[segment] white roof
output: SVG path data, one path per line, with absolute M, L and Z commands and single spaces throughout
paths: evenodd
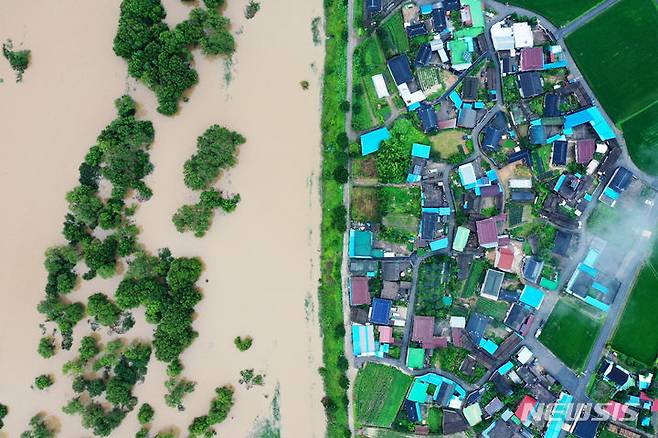
M 528 23 L 523 22 L 521 23 L 514 23 L 512 27 L 513 31 L 514 39 L 514 44 L 516 48 L 533 47 L 533 36 L 531 28 Z
M 510 50 L 515 48 L 515 42 L 513 34 L 513 29 L 510 27 L 502 27 L 502 22 L 498 22 L 493 25 L 491 29 L 491 35 L 494 48 L 496 51 L 505 50 Z
M 408 85 L 405 83 L 398 86 L 398 89 L 402 98 L 407 106 L 412 105 L 410 104 L 417 103 L 423 101 L 426 97 L 422 90 L 419 90 L 413 93 L 410 92 Z
M 604 143 L 597 143 L 596 146 L 596 152 L 599 153 L 604 154 L 607 152 L 608 148 L 606 144 Z
M 512 382 L 517 384 L 521 384 L 522 382 L 522 381 L 518 374 L 513 370 L 507 374 L 507 375 Z
M 451 316 L 450 319 L 450 327 L 453 328 L 465 328 L 466 326 L 466 318 L 464 317 Z
M 372 76 L 372 80 L 377 94 L 377 97 L 381 99 L 389 96 L 389 94 L 384 77 L 381 73 L 377 75 Z
M 458 168 L 459 173 L 461 176 L 464 185 L 468 185 L 473 184 L 477 181 L 474 168 L 472 163 L 468 163 L 463 165 Z
M 516 188 L 532 188 L 532 180 L 530 179 L 510 179 L 509 182 L 509 188 L 513 189 Z
M 592 159 L 589 163 L 586 169 L 586 174 L 589 175 L 593 174 L 595 172 L 599 165 L 600 164 L 598 160 Z
M 529 362 L 532 358 L 533 354 L 530 349 L 529 349 L 525 346 L 523 346 L 519 351 L 517 354 L 517 359 L 521 364 L 525 364 Z

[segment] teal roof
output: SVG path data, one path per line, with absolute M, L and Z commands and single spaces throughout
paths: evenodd
M 380 146 L 382 141 L 388 140 L 390 137 L 390 133 L 387 128 L 383 127 L 362 135 L 361 137 L 362 155 L 364 156 L 377 151 Z
M 422 368 L 424 365 L 425 350 L 421 348 L 409 348 L 407 355 L 407 366 L 412 369 Z
M 559 438 L 566 420 L 567 415 L 570 410 L 573 397 L 563 392 L 560 396 L 553 409 L 552 417 L 548 424 L 548 428 L 544 435 L 544 438 Z
M 498 347 L 498 345 L 494 342 L 488 339 L 482 338 L 481 338 L 479 343 L 479 347 L 483 349 L 487 352 L 492 355 L 497 351 Z
M 592 126 L 601 140 L 607 140 L 615 138 L 615 133 L 604 118 L 598 107 L 590 107 L 577 112 L 570 114 L 565 117 L 564 124 L 564 129 L 572 129 L 573 127 L 588 123 Z
M 540 290 L 527 284 L 524 288 L 520 298 L 520 301 L 525 304 L 536 309 L 540 307 L 543 301 L 544 297 L 544 293 Z
M 512 362 L 509 361 L 504 364 L 498 369 L 498 373 L 501 375 L 505 375 L 506 374 L 511 370 L 512 370 L 514 366 Z
M 414 402 L 422 403 L 426 403 L 428 395 L 427 390 L 429 387 L 429 383 L 416 379 L 413 383 L 408 396 L 407 399 Z
M 412 146 L 412 153 L 411 151 L 412 156 L 422 158 L 429 158 L 431 147 L 426 145 L 415 143 Z
M 373 235 L 371 231 L 350 230 L 349 249 L 349 256 L 353 258 L 371 258 L 373 254 L 373 250 L 372 246 L 373 240 Z
M 597 309 L 602 311 L 604 312 L 608 312 L 610 306 L 590 296 L 586 296 L 588 297 L 585 297 L 584 301 Z
M 448 237 L 430 242 L 430 249 L 433 251 L 444 249 L 448 247 Z

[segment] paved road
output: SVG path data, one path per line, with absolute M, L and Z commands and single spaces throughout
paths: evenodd
M 559 29 L 557 33 L 556 37 L 563 38 L 569 34 L 582 26 L 590 21 L 595 17 L 619 1 L 620 0 L 606 0 L 579 17 L 569 23 L 564 27 Z

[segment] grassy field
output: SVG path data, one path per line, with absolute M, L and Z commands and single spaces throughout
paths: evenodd
M 576 1 L 570 0 L 509 0 L 507 3 L 527 9 L 545 17 L 555 25 L 561 27 L 583 14 L 603 1 L 604 0 L 580 0 Z
M 653 175 L 658 175 L 658 100 L 656 103 L 639 113 L 624 121 L 621 125 L 627 145 L 628 150 L 635 164 L 642 170 Z
M 345 75 L 335 72 L 346 72 L 347 24 L 347 13 L 346 4 L 340 0 L 325 0 L 324 5 L 326 34 L 331 37 L 325 39 L 325 73 L 323 77 L 322 110 L 321 124 L 323 145 L 321 186 L 322 200 L 321 244 L 320 264 L 321 275 L 318 293 L 320 330 L 322 334 L 323 352 L 323 365 L 321 375 L 324 383 L 325 407 L 327 418 L 327 438 L 342 438 L 349 435 L 348 416 L 347 408 L 348 404 L 345 369 L 344 336 L 341 273 L 344 229 L 335 226 L 335 212 L 340 210 L 343 204 L 343 186 L 332 177 L 336 168 L 345 165 L 345 152 L 335 146 L 335 140 L 338 135 L 345 132 L 345 116 L 339 105 L 345 99 L 347 88 Z
M 469 275 L 464 285 L 462 292 L 462 298 L 468 298 L 474 296 L 479 289 L 481 284 L 481 280 L 483 279 L 485 270 L 491 266 L 490 262 L 485 259 L 477 259 L 472 262 L 470 270 Z
M 432 151 L 433 154 L 441 159 L 446 159 L 460 153 L 465 147 L 465 142 L 463 138 L 465 132 L 461 130 L 455 129 L 453 130 L 444 130 L 430 138 Z M 466 151 L 467 153 L 471 151 Z
M 485 298 L 479 297 L 475 305 L 474 311 L 490 316 L 495 319 L 501 321 L 504 319 L 509 309 L 509 303 L 502 301 L 495 301 Z
M 394 420 L 413 379 L 395 368 L 379 364 L 369 363 L 358 371 L 354 387 L 354 405 L 357 427 L 364 425 L 369 425 L 383 427 L 389 427 Z
M 442 298 L 445 292 L 447 281 L 447 275 L 449 271 L 449 264 L 451 260 L 445 257 L 439 256 L 433 256 L 423 261 L 419 268 L 415 307 L 415 312 L 419 315 L 440 317 L 446 313 L 442 302 Z
M 658 308 L 658 295 L 657 291 L 658 279 L 658 273 L 656 269 L 658 265 L 658 243 L 654 243 L 653 253 L 650 258 L 646 260 L 645 264 L 639 274 L 611 342 L 612 348 L 649 366 L 653 366 L 658 355 L 658 332 L 655 328 L 655 313 Z
M 419 219 L 421 212 L 421 192 L 420 187 L 411 187 L 407 188 L 399 187 L 380 187 L 381 199 L 381 210 L 390 213 L 398 213 L 411 215 Z
M 387 59 L 397 54 L 408 52 L 410 48 L 408 38 L 404 27 L 403 18 L 401 12 L 393 14 L 386 22 L 377 29 L 377 36 Z
M 566 42 L 577 64 L 608 114 L 615 123 L 619 123 L 651 105 L 658 100 L 658 83 L 655 79 L 655 73 L 658 68 L 658 8 L 653 0 L 623 0 L 568 36 Z M 614 38 L 601 38 L 612 29 L 624 29 Z
M 374 187 L 353 187 L 351 191 L 351 215 L 354 220 L 365 222 L 379 222 L 381 219 L 380 198 L 378 189 Z
M 427 424 L 430 429 L 430 433 L 438 434 L 442 434 L 442 424 L 443 414 L 442 410 L 437 407 L 431 407 L 428 411 Z
M 570 368 L 575 371 L 581 371 L 585 364 L 603 322 L 602 317 L 594 317 L 584 311 L 585 304 L 574 299 L 562 298 L 556 305 L 542 330 L 539 340 Z

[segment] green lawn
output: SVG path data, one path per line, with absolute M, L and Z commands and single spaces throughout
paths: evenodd
M 628 150 L 635 164 L 642 170 L 653 175 L 658 175 L 658 101 L 639 113 L 624 121 L 621 125 L 627 145 Z
M 402 187 L 384 187 L 380 188 L 381 204 L 382 211 L 386 213 L 399 213 L 412 215 L 419 218 L 421 214 L 421 191 L 419 186 L 406 188 Z
M 545 17 L 555 25 L 561 27 L 583 14 L 603 1 L 603 0 L 510 0 L 507 3 L 527 9 Z
M 655 75 L 658 68 L 658 8 L 654 0 L 622 0 L 565 38 L 566 43 L 581 71 L 611 118 L 618 124 L 649 106 L 658 100 L 658 82 Z M 606 38 L 615 29 L 624 31 L 615 32 L 615 38 Z M 570 1 L 575 4 L 581 3 Z
M 575 371 L 581 371 L 586 362 L 594 342 L 599 332 L 603 322 L 602 316 L 596 318 L 585 312 L 583 307 L 588 305 L 574 299 L 562 298 L 556 305 L 542 330 L 539 340 L 557 356 L 567 366 Z
M 423 261 L 419 268 L 415 307 L 415 313 L 419 315 L 436 317 L 441 318 L 446 316 L 446 310 L 442 300 L 446 290 L 450 263 L 452 263 L 452 259 L 442 256 L 433 256 Z
M 658 307 L 658 274 L 656 270 L 658 266 L 658 243 L 654 243 L 653 255 L 646 262 L 639 274 L 611 342 L 612 348 L 649 366 L 654 364 L 658 355 L 658 331 L 655 324 L 656 318 L 655 314 Z
M 485 298 L 479 297 L 475 305 L 475 311 L 491 317 L 497 320 L 502 321 L 505 317 L 509 308 L 509 303 L 502 301 L 495 301 Z
M 379 364 L 369 363 L 358 371 L 354 387 L 354 406 L 357 425 L 369 425 L 381 427 L 389 427 L 394 420 L 413 379 L 395 368 Z
M 404 27 L 403 18 L 401 12 L 393 14 L 388 20 L 377 29 L 377 36 L 387 59 L 397 54 L 408 52 L 410 48 L 408 38 Z
M 489 261 L 485 259 L 477 259 L 472 262 L 469 274 L 462 291 L 462 297 L 466 298 L 474 296 L 479 289 L 481 284 L 481 280 L 483 279 L 485 270 L 491 266 Z
M 442 410 L 437 407 L 431 407 L 428 411 L 427 420 L 427 424 L 430 429 L 430 433 L 437 434 L 442 434 L 442 424 L 443 414 Z

